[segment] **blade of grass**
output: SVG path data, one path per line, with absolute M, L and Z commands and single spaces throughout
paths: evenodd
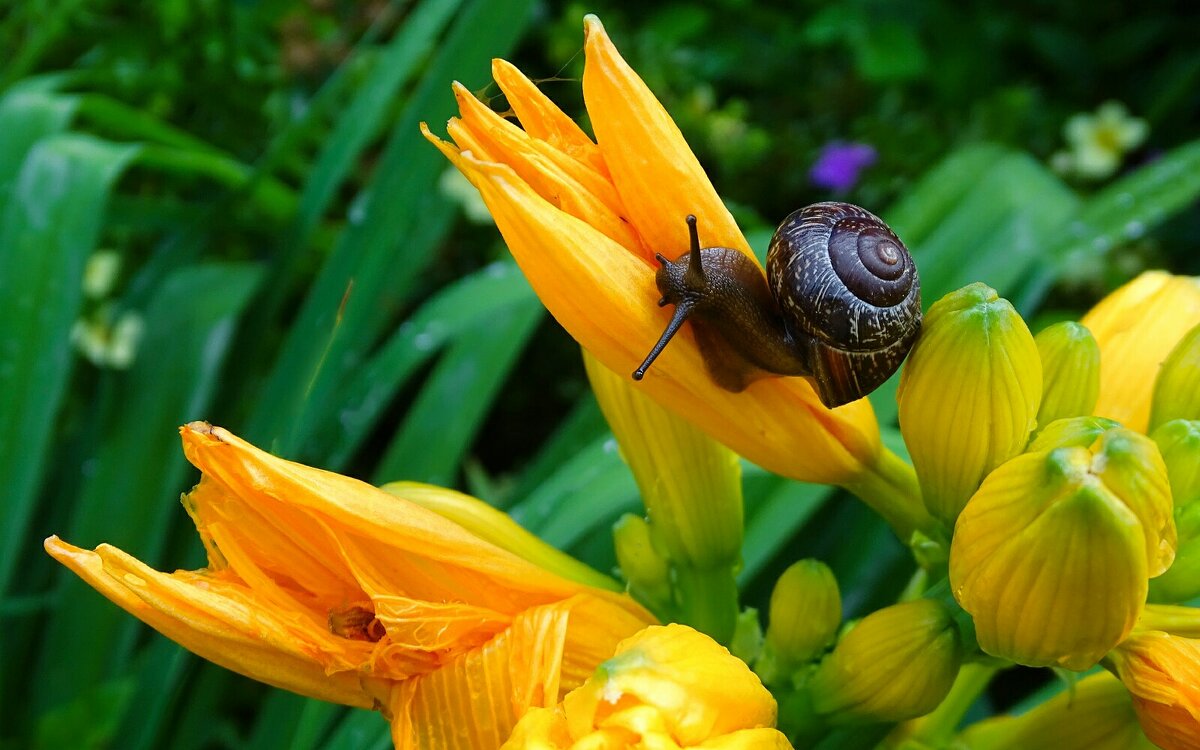
M 0 140 L 0 204 L 5 203 L 24 159 L 34 143 L 49 135 L 64 131 L 70 123 L 78 107 L 78 99 L 31 87 L 20 87 L 9 91 L 0 98 L 0 133 L 5 134 Z
M 207 415 L 238 316 L 258 281 L 258 269 L 244 264 L 215 264 L 183 269 L 167 278 L 145 311 L 146 334 L 136 362 L 116 383 L 110 409 L 96 416 L 97 450 L 89 465 L 93 466 L 64 538 L 87 547 L 103 541 L 116 545 L 154 565 L 162 559 L 170 526 L 187 521 L 176 500 L 186 485 L 189 470 L 175 436 L 178 425 Z M 109 678 L 127 674 L 140 626 L 65 570 L 60 572 L 58 593 L 63 606 L 48 625 L 35 688 L 35 706 L 45 708 L 70 700 Z M 166 567 L 175 567 L 184 562 L 176 551 Z
M 0 557 L 0 597 L 9 590 L 30 518 L 51 445 L 54 421 L 72 368 L 70 332 L 79 313 L 82 296 L 81 283 L 85 262 L 95 245 L 111 186 L 136 150 L 77 135 L 60 134 L 35 143 L 25 159 L 0 216 L 0 322 L 0 421 L 6 437 L 0 441 L 0 476 L 5 477 L 5 501 L 0 504 L 0 548 L 9 551 Z
M 322 746 L 323 750 L 389 750 L 392 746 L 389 725 L 379 712 L 352 709 L 334 730 L 329 740 Z
M 524 277 L 510 260 L 493 264 L 442 289 L 395 331 L 384 346 L 339 390 L 327 416 L 319 422 L 305 452 L 312 455 L 329 456 L 323 465 L 334 470 L 344 467 L 366 439 L 387 407 L 417 369 L 440 351 L 445 344 L 473 327 L 482 326 L 495 314 L 516 304 L 525 303 L 535 299 Z M 325 429 L 336 424 L 338 429 Z
M 250 438 L 285 455 L 291 453 L 321 408 L 307 414 L 306 401 L 322 405 L 329 392 L 341 386 L 347 374 L 358 368 L 392 318 L 392 314 L 414 288 L 417 273 L 424 266 L 449 224 L 450 210 L 435 189 L 436 178 L 446 169 L 439 154 L 421 139 L 416 125 L 423 120 L 440 120 L 452 113 L 452 98 L 446 91 L 446 82 L 458 77 L 470 81 L 484 78 L 490 58 L 507 50 L 522 33 L 532 2 L 494 3 L 477 1 L 463 6 L 425 71 L 425 75 L 408 102 L 381 157 L 373 181 L 361 193 L 351 210 L 351 221 L 308 296 L 252 414 L 247 432 Z M 336 321 L 341 320 L 336 337 L 330 338 Z
M 401 479 L 450 486 L 457 484 L 459 467 L 503 383 L 543 314 L 540 302 L 531 295 L 508 309 L 493 312 L 488 321 L 464 332 L 447 350 L 425 383 L 375 471 L 374 480 L 378 484 Z

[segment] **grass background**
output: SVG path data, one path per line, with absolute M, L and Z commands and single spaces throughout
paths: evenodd
M 378 715 L 330 706 L 269 689 L 199 661 L 124 615 L 42 554 L 41 539 L 54 532 L 83 547 L 110 542 L 163 569 L 200 566 L 202 551 L 176 498 L 197 479 L 178 448 L 176 427 L 192 419 L 208 419 L 284 456 L 378 482 L 404 478 L 463 488 L 510 512 L 526 527 L 604 570 L 614 564 L 608 528 L 639 499 L 586 386 L 576 346 L 545 314 L 488 224 L 469 221 L 441 156 L 418 136 L 419 121 L 439 127 L 454 111 L 448 82 L 460 79 L 501 112 L 506 106 L 487 74 L 491 57 L 511 58 L 586 125 L 579 89 L 583 13 L 598 12 L 618 45 L 672 112 L 756 247 L 763 251 L 775 223 L 796 206 L 837 196 L 880 212 L 914 250 L 928 303 L 961 284 L 983 279 L 1009 297 L 1035 324 L 1076 316 L 1100 295 L 1147 266 L 1200 274 L 1200 64 L 1191 35 L 1200 15 L 1168 3 L 1048 3 L 866 2 L 570 3 L 528 0 L 417 0 L 409 2 L 167 0 L 151 4 L 90 0 L 8 2 L 0 11 L 0 293 L 0 748 L 359 748 L 389 745 Z M 802 556 L 821 557 L 837 571 L 850 617 L 889 602 L 912 571 L 905 553 L 880 522 L 845 496 L 747 468 L 744 602 L 762 607 L 781 568 Z M 1049 168 L 1067 118 L 1114 98 L 1149 123 L 1150 137 L 1113 177 L 1096 183 L 1066 179 Z M 139 315 L 145 332 L 129 367 L 94 364 L 71 339 L 77 321 L 117 320 L 124 312 Z M 807 174 L 822 145 L 837 141 L 868 142 L 880 157 L 850 192 L 836 196 L 812 184 Z M 99 300 L 82 289 L 88 259 L 100 250 L 122 258 L 116 286 Z M 1031 683 L 1002 680 L 980 710 L 1005 708 Z M 895 422 L 894 387 L 873 396 L 884 424 Z

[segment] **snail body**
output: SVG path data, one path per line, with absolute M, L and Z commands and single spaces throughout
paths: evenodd
M 919 278 L 910 254 L 892 230 L 880 218 L 850 203 L 825 202 L 796 210 L 781 223 L 770 244 L 766 279 L 753 260 L 730 248 L 700 246 L 695 216 L 687 217 L 692 249 L 673 262 L 660 255 L 656 283 L 662 295 L 659 305 L 675 304 L 673 316 L 661 338 L 633 376 L 638 381 L 685 321 L 690 321 L 707 370 L 718 386 L 738 393 L 754 380 L 770 376 L 805 376 L 812 381 L 823 403 L 831 408 L 861 398 L 887 380 L 899 366 L 919 334 L 921 317 Z

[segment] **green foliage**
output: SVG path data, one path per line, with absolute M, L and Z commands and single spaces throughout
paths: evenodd
M 410 479 L 463 487 L 505 509 L 536 534 L 605 571 L 615 564 L 608 529 L 622 513 L 640 509 L 636 488 L 584 383 L 576 349 L 546 317 L 491 227 L 469 226 L 438 185 L 447 164 L 418 134 L 418 122 L 440 126 L 453 112 L 452 79 L 489 97 L 488 60 L 511 56 L 581 120 L 578 86 L 548 79 L 579 77 L 581 6 L 516 0 L 419 0 L 384 4 L 167 2 L 139 4 L 40 1 L 16 4 L 0 22 L 0 48 L 11 51 L 0 73 L 0 515 L 0 748 L 385 748 L 391 742 L 381 717 L 271 691 L 197 660 L 132 620 L 40 553 L 41 539 L 54 532 L 83 547 L 111 542 L 162 568 L 201 566 L 199 544 L 175 498 L 196 480 L 173 438 L 179 423 L 206 418 L 288 457 L 375 481 Z M 778 219 L 797 205 L 834 196 L 809 182 L 808 171 L 822 145 L 839 140 L 871 143 L 880 159 L 845 197 L 879 210 L 906 240 L 921 267 L 926 305 L 960 285 L 982 278 L 1028 313 L 1081 308 L 1149 262 L 1198 273 L 1200 141 L 1194 140 L 1200 66 L 1193 51 L 1194 12 L 1152 5 L 1126 20 L 1117 8 L 1063 0 L 1047 8 L 926 2 L 902 7 L 870 0 L 834 4 L 727 1 L 703 5 L 601 2 L 594 10 L 679 123 L 759 249 Z M 912 573 L 912 562 L 879 519 L 830 488 L 796 484 L 747 465 L 743 603 L 762 609 L 777 574 L 800 557 L 820 557 L 835 570 L 851 615 L 894 599 Z M 1067 118 L 1114 97 L 1150 123 L 1151 140 L 1106 184 L 1075 184 L 1047 166 Z M 72 332 L 99 307 L 143 321 L 136 357 L 127 369 L 81 358 Z M 90 300 L 82 287 L 90 255 L 115 250 L 123 262 L 114 291 Z M 894 382 L 872 396 L 883 423 L 895 420 Z

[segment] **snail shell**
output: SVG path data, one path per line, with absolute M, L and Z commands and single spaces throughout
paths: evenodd
M 919 334 L 921 318 L 920 286 L 915 264 L 901 240 L 880 218 L 862 208 L 847 203 L 825 202 L 803 208 L 786 217 L 773 237 L 768 254 L 767 275 L 789 334 L 809 344 L 812 376 L 824 403 L 836 406 L 857 399 L 876 389 L 896 371 Z

